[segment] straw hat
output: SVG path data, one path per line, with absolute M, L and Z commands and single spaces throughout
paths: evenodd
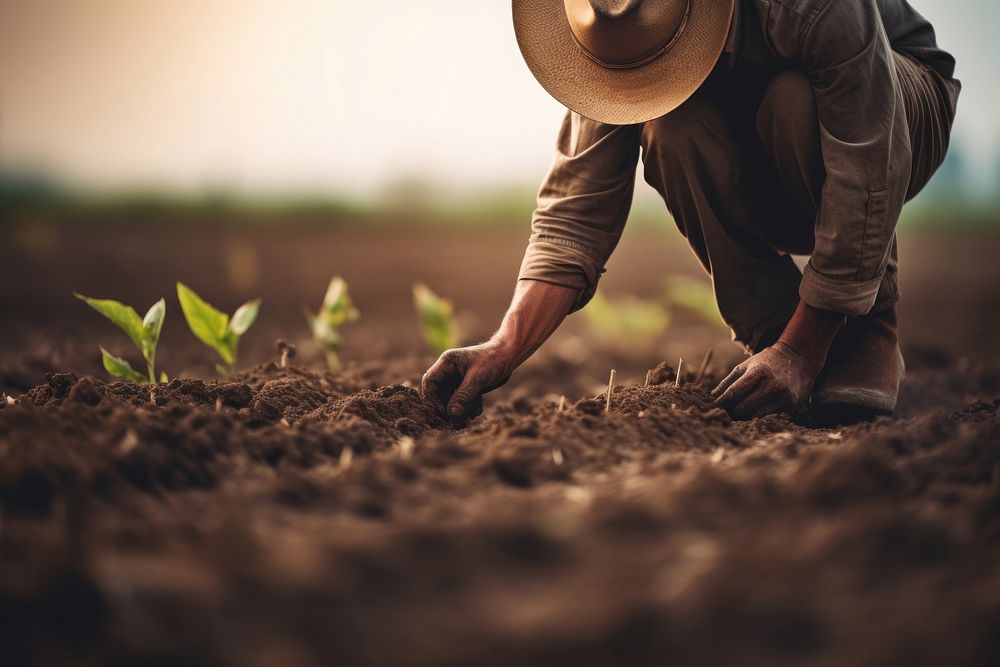
M 675 109 L 697 90 L 717 63 L 727 39 L 734 10 L 734 0 L 513 0 L 514 27 L 520 50 L 531 72 L 546 90 L 561 103 L 585 117 L 610 124 L 635 124 L 657 118 Z

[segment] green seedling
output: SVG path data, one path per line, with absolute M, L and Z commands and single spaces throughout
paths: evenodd
M 710 285 L 705 281 L 682 275 L 672 275 L 667 278 L 665 284 L 666 297 L 671 305 L 680 307 L 695 313 L 709 323 L 724 328 L 726 326 L 719 312 L 714 294 Z
M 454 320 L 454 307 L 451 300 L 440 297 L 423 284 L 414 284 L 413 289 L 414 302 L 424 338 L 429 348 L 435 353 L 439 354 L 447 350 L 458 346 L 457 327 Z
M 192 333 L 202 342 L 216 351 L 225 364 L 216 366 L 221 373 L 231 372 L 236 365 L 238 344 L 241 338 L 257 319 L 261 303 L 259 299 L 247 302 L 238 308 L 231 317 L 217 309 L 202 299 L 192 290 L 182 283 L 177 282 L 177 296 L 187 323 Z
M 316 345 L 324 352 L 329 368 L 335 370 L 340 368 L 339 353 L 342 347 L 342 340 L 338 331 L 343 325 L 357 321 L 361 314 L 353 304 L 348 289 L 348 284 L 340 277 L 333 277 L 330 282 L 318 313 L 305 312 Z
M 631 296 L 608 299 L 599 290 L 583 311 L 585 317 L 592 331 L 605 340 L 621 343 L 630 343 L 650 341 L 666 330 L 670 320 L 668 310 L 658 302 L 644 300 Z
M 141 383 L 155 384 L 157 380 L 155 369 L 156 351 L 166 313 L 166 305 L 163 298 L 152 305 L 142 319 L 134 309 L 120 302 L 108 299 L 95 299 L 74 292 L 77 298 L 83 301 L 124 331 L 141 352 L 146 362 L 148 377 L 137 371 L 126 360 L 113 355 L 101 346 L 103 367 L 113 376 Z M 166 374 L 160 373 L 160 382 L 167 382 Z

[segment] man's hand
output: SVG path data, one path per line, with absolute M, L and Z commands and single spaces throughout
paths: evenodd
M 510 350 L 500 341 L 492 340 L 479 345 L 449 350 L 443 353 L 422 378 L 421 394 L 433 403 L 438 410 L 456 422 L 463 422 L 482 413 L 482 395 L 505 384 L 510 377 L 516 364 Z
M 794 410 L 807 399 L 815 381 L 817 373 L 811 369 L 808 360 L 783 342 L 779 341 L 772 346 L 751 357 L 737 366 L 712 392 L 716 404 L 724 408 L 735 417 L 745 419 L 770 413 Z
M 779 340 L 772 346 L 751 357 L 739 365 L 712 391 L 716 404 L 724 408 L 737 418 L 749 418 L 770 413 L 794 410 L 805 402 L 825 362 L 830 345 L 844 321 L 843 314 L 814 308 L 800 301 Z
M 570 311 L 578 296 L 578 289 L 530 280 L 521 280 L 516 287 L 514 297 L 499 329 L 489 341 L 479 345 L 446 351 L 422 378 L 421 394 L 436 406 L 438 410 L 456 422 L 462 422 L 482 412 L 482 394 L 502 386 L 509 378 L 514 370 L 529 357 L 555 330 Z

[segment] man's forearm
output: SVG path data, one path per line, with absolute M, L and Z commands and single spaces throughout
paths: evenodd
M 570 310 L 583 307 L 595 290 L 606 263 L 622 235 L 630 209 L 641 142 L 641 126 L 608 125 L 567 111 L 560 130 L 554 162 L 540 188 L 536 208 L 532 216 L 532 233 L 518 275 L 521 282 L 534 281 L 573 288 L 577 297 Z
M 520 365 L 538 349 L 551 335 L 570 312 L 578 297 L 578 289 L 532 280 L 519 280 L 511 304 L 498 330 L 492 338 L 507 349 L 515 366 Z
M 826 361 L 827 354 L 835 336 L 845 322 L 845 316 L 841 313 L 814 308 L 801 300 L 796 310 L 780 337 L 779 342 L 789 346 L 806 360 L 808 370 L 815 376 L 820 372 Z

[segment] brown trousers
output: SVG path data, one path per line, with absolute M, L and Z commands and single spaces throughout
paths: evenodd
M 641 140 L 645 180 L 663 196 L 668 208 L 702 265 L 711 274 L 719 309 L 737 339 L 756 351 L 773 343 L 796 306 L 801 275 L 789 254 L 811 254 L 814 244 L 814 229 L 825 176 L 814 95 L 808 77 L 797 71 L 787 70 L 776 73 L 742 72 L 737 80 L 714 76 L 689 100 L 670 114 L 644 124 Z M 897 79 L 905 104 L 913 154 L 907 200 L 919 193 L 944 158 L 948 146 L 958 85 L 904 55 L 895 54 Z M 888 308 L 898 300 L 896 237 L 873 312 Z

